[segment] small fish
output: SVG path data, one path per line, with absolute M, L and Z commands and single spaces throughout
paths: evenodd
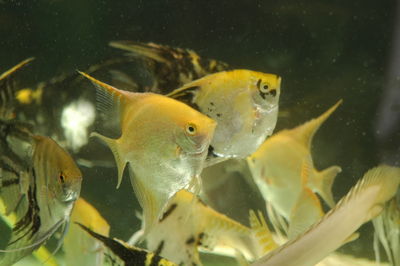
M 222 246 L 230 248 L 233 252 L 238 251 L 250 260 L 257 258 L 263 254 L 268 250 L 274 249 L 273 241 L 264 221 L 260 221 L 254 213 L 250 215 L 254 231 L 205 205 L 198 197 L 186 190 L 180 190 L 172 197 L 166 206 L 165 211 L 156 224 L 146 237 L 147 248 L 152 251 L 180 265 L 202 265 L 199 257 L 198 248 L 203 248 L 212 251 Z
M 15 116 L 14 110 L 15 108 L 15 103 L 14 94 L 16 89 L 13 81 L 11 78 L 13 74 L 29 63 L 35 59 L 33 58 L 28 58 L 0 75 L 0 100 L 1 104 L 0 115 L 1 118 L 7 120 L 13 119 Z
M 82 175 L 70 155 L 51 139 L 47 137 L 30 135 L 31 139 L 32 151 L 29 163 L 23 164 L 24 161 L 14 161 L 19 156 L 6 153 L 2 150 L 0 154 L 0 197 L 6 209 L 5 215 L 16 214 L 17 222 L 13 228 L 12 234 L 6 249 L 1 251 L 6 254 L 0 259 L 0 265 L 11 265 L 41 246 L 49 238 L 53 235 L 55 231 L 63 226 L 65 232 L 73 205 L 80 192 Z M 8 139 L 2 136 L 1 140 Z
M 314 167 L 310 149 L 313 137 L 317 130 L 322 124 L 336 109 L 342 103 L 341 99 L 332 107 L 316 119 L 313 119 L 308 122 L 293 129 L 287 130 L 283 130 L 270 137 L 259 147 L 257 151 L 247 158 L 248 164 L 254 180 L 258 186 L 266 202 L 270 203 L 277 213 L 285 218 L 289 223 L 289 238 L 292 238 L 305 230 L 323 215 L 323 211 L 319 199 L 313 192 L 317 192 L 326 202 L 331 208 L 335 204 L 332 196 L 331 187 L 336 176 L 342 169 L 338 166 L 332 166 L 320 172 Z
M 93 238 L 84 232 L 82 230 L 76 223 L 81 224 L 93 231 L 104 236 L 109 236 L 110 227 L 107 222 L 94 207 L 81 197 L 76 202 L 70 218 L 71 224 L 69 229 L 64 239 L 63 248 L 65 255 L 65 261 L 66 265 L 82 265 L 99 266 L 103 265 L 104 255 L 104 248 L 102 242 Z
M 284 266 L 288 265 L 305 266 L 314 265 L 353 237 L 355 231 L 363 224 L 378 216 L 381 212 L 385 203 L 396 195 L 400 182 L 400 168 L 381 165 L 368 171 L 360 181 L 339 201 L 337 205 L 326 214 L 321 220 L 316 223 L 307 231 L 274 250 L 255 262 L 253 266 Z
M 118 170 L 118 188 L 121 182 L 125 166 L 129 163 L 131 183 L 144 212 L 144 223 L 145 233 L 155 223 L 161 213 L 163 207 L 171 196 L 180 189 L 185 188 L 199 192 L 199 175 L 202 170 L 205 158 L 217 123 L 201 113 L 178 101 L 161 95 L 150 93 L 134 93 L 120 90 L 99 81 L 86 74 L 80 73 L 94 83 L 97 88 L 99 102 L 97 107 L 112 115 L 112 119 L 120 121 L 121 136 L 117 139 L 112 139 L 93 132 L 92 135 L 97 137 L 107 144 L 113 153 L 115 158 Z M 105 109 L 101 106 L 107 106 L 112 108 Z
M 380 261 L 379 242 L 383 247 L 391 265 L 396 266 L 400 266 L 400 189 L 397 194 L 397 198 L 394 198 L 385 205 L 383 211 L 380 216 L 379 216 L 373 220 L 373 225 L 375 230 L 374 239 L 374 244 L 375 256 L 379 265 Z
M 229 69 L 229 67 L 226 63 L 212 59 L 207 59 L 199 56 L 195 51 L 188 49 L 174 48 L 164 45 L 152 43 L 144 43 L 129 41 L 115 41 L 110 42 L 110 46 L 130 52 L 127 56 L 139 57 L 143 60 L 146 67 L 153 77 L 153 82 L 149 88 L 144 90 L 165 94 L 169 93 L 187 83 L 212 73 L 223 71 Z
M 105 253 L 107 261 L 108 259 L 111 265 L 126 266 L 177 266 L 177 264 L 169 261 L 164 258 L 160 257 L 159 254 L 146 251 L 146 250 L 131 246 L 124 242 L 115 238 L 110 238 L 107 236 L 97 233 L 93 231 L 89 228 L 83 225 L 78 223 L 79 226 L 85 231 L 93 238 L 101 242 L 106 248 L 109 251 Z
M 168 96 L 190 104 L 203 113 L 215 120 L 218 124 L 212 141 L 210 147 L 214 155 L 224 158 L 234 157 L 245 158 L 255 151 L 263 142 L 267 136 L 271 135 L 277 120 L 281 78 L 277 75 L 258 72 L 247 70 L 234 70 L 223 72 L 215 73 L 189 83 L 167 95 Z

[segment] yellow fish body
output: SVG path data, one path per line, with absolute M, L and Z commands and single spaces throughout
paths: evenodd
M 313 225 L 310 229 L 266 255 L 253 264 L 255 266 L 284 266 L 288 265 L 305 266 L 314 265 L 349 240 L 357 229 L 363 224 L 374 218 L 381 213 L 384 204 L 396 194 L 400 183 L 400 168 L 381 165 L 368 171 L 360 181 L 340 200 L 336 206 L 332 209 L 319 221 Z
M 0 196 L 6 208 L 6 215 L 14 212 L 17 217 L 18 221 L 14 226 L 12 234 L 4 254 L 0 261 L 0 265 L 11 265 L 38 248 L 62 226 L 68 223 L 70 214 L 75 201 L 79 196 L 82 178 L 82 174 L 68 153 L 50 138 L 41 136 L 31 136 L 32 150 L 31 161 L 28 165 L 27 169 L 17 161 L 15 161 L 16 155 L 2 153 L 2 174 L 0 178 Z
M 277 75 L 258 72 L 247 70 L 233 70 L 212 74 L 191 82 L 167 95 L 173 98 L 187 102 L 208 116 L 217 121 L 217 127 L 212 141 L 210 147 L 215 155 L 222 157 L 237 157 L 244 158 L 254 152 L 263 142 L 267 136 L 271 135 L 277 120 L 281 78 Z
M 65 255 L 65 259 L 66 265 L 84 265 L 99 266 L 103 265 L 104 257 L 104 248 L 102 243 L 85 233 L 76 223 L 82 224 L 93 231 L 104 236 L 109 236 L 110 227 L 107 222 L 94 207 L 81 197 L 76 202 L 70 218 L 71 224 L 69 229 L 64 239 L 63 248 Z
M 268 238 L 263 240 L 263 245 L 261 240 L 254 238 L 252 229 L 245 226 L 214 210 L 206 205 L 191 192 L 184 190 L 180 190 L 172 197 L 166 206 L 165 211 L 156 224 L 146 237 L 147 248 L 180 265 L 202 265 L 199 257 L 198 248 L 201 247 L 212 251 L 216 248 L 221 246 L 228 247 L 243 254 L 247 259 L 254 259 L 266 252 L 263 248 L 271 244 L 271 242 L 265 243 L 266 240 L 271 240 L 269 234 L 264 234 L 265 230 L 256 218 L 255 214 L 251 215 L 252 220 L 252 224 L 256 224 L 257 233 Z M 264 231 L 259 231 L 261 227 Z M 271 245 L 271 249 L 276 246 Z
M 318 129 L 322 124 L 338 106 L 341 102 L 341 100 L 321 116 L 291 130 L 283 130 L 270 137 L 261 145 L 257 151 L 247 158 L 248 164 L 254 180 L 258 186 L 265 200 L 273 206 L 275 210 L 289 222 L 289 237 L 291 238 L 315 222 L 323 214 L 319 199 L 315 196 L 313 192 L 318 192 L 331 208 L 334 206 L 334 202 L 331 191 L 332 184 L 335 177 L 342 169 L 337 166 L 330 167 L 321 172 L 317 171 L 314 167 L 310 149 L 313 136 Z M 308 215 L 309 221 L 304 220 Z M 290 223 L 296 220 L 292 225 Z
M 82 73 L 95 84 L 101 97 L 107 97 L 115 104 L 120 117 L 121 136 L 117 139 L 111 139 L 95 133 L 93 134 L 108 144 L 114 155 L 118 169 L 118 187 L 120 184 L 125 166 L 129 162 L 130 177 L 133 188 L 143 209 L 145 232 L 157 219 L 165 203 L 175 192 L 183 188 L 187 188 L 199 192 L 198 181 L 208 149 L 216 124 L 213 120 L 184 104 L 178 101 L 161 95 L 149 93 L 135 93 L 122 91 L 94 79 L 86 74 Z

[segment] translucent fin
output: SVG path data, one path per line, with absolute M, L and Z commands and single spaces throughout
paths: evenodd
M 274 208 L 271 203 L 267 202 L 266 203 L 266 208 L 269 220 L 273 227 L 273 229 L 278 236 L 281 240 L 285 239 L 288 233 L 288 225 L 286 221 L 283 216 L 280 215 Z
M 201 85 L 204 79 L 205 78 L 202 78 L 186 84 L 180 88 L 177 89 L 166 95 L 166 96 L 183 101 L 186 103 L 190 103 L 191 102 L 193 103 L 195 95 L 201 90 Z
M 46 240 L 51 237 L 54 233 L 64 221 L 62 219 L 58 222 L 39 238 L 31 238 L 27 235 L 15 242 L 14 240 L 19 238 L 20 234 L 16 235 L 13 234 L 11 240 L 9 241 L 12 245 L 8 246 L 6 250 L 0 250 L 1 253 L 5 253 L 5 256 L 0 259 L 0 265 L 11 265 L 18 261 L 24 257 L 30 254 L 36 249 L 43 245 Z M 23 232 L 24 234 L 26 230 Z
M 257 215 L 253 210 L 249 210 L 249 220 L 251 229 L 258 243 L 259 248 L 260 246 L 258 257 L 263 255 L 279 246 L 277 244 L 274 240 L 262 213 L 258 210 Z
M 157 198 L 151 189 L 147 187 L 144 183 L 139 177 L 135 176 L 134 172 L 129 164 L 129 173 L 132 186 L 136 196 L 143 210 L 144 237 L 149 232 L 156 222 L 158 218 L 161 213 L 164 203 L 161 199 Z
M 112 86 L 98 80 L 83 72 L 77 71 L 82 75 L 88 79 L 93 83 L 96 88 L 96 105 L 97 109 L 100 113 L 100 117 L 105 121 L 112 120 L 110 121 L 115 121 L 115 119 L 119 119 L 122 121 L 121 115 L 123 114 L 123 109 L 125 101 L 125 92 L 118 89 Z
M 298 199 L 295 205 L 292 210 L 290 220 L 288 234 L 288 238 L 292 239 L 304 232 L 313 224 L 319 220 L 324 214 L 319 200 L 317 196 L 308 188 L 304 188 Z
M 164 58 L 161 54 L 161 50 L 153 44 L 145 44 L 137 42 L 129 41 L 113 41 L 108 44 L 112 47 L 124 50 L 130 52 L 131 52 L 135 55 L 138 55 L 150 58 L 158 62 L 167 64 L 170 62 Z
M 332 186 L 335 179 L 338 173 L 342 171 L 341 167 L 337 166 L 332 166 L 320 172 L 315 175 L 315 178 L 310 185 L 312 188 L 314 190 L 321 196 L 328 205 L 329 207 L 333 208 L 335 204 L 332 193 Z
M 293 137 L 310 149 L 311 147 L 311 143 L 314 135 L 319 128 L 322 124 L 337 108 L 342 102 L 342 100 L 339 100 L 338 102 L 324 113 L 317 118 L 311 120 L 297 127 L 292 130 L 288 131 Z
M 122 181 L 124 170 L 127 163 L 120 154 L 116 140 L 103 136 L 102 135 L 95 132 L 92 132 L 90 136 L 91 137 L 96 137 L 98 138 L 106 144 L 111 150 L 114 156 L 117 166 L 118 172 L 118 176 L 117 189 L 118 189 Z

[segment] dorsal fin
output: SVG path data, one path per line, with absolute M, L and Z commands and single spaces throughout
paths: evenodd
M 30 57 L 30 58 L 24 60 L 13 67 L 0 75 L 0 80 L 2 80 L 15 72 L 19 69 L 26 65 L 30 62 L 34 60 L 34 57 Z
M 333 113 L 342 102 L 342 98 L 333 106 L 317 118 L 315 118 L 287 132 L 290 132 L 291 136 L 293 137 L 305 145 L 306 145 L 306 147 L 310 148 L 313 137 L 315 133 L 326 119 Z
M 108 118 L 114 120 L 117 118 L 122 119 L 121 115 L 123 114 L 123 109 L 126 99 L 126 93 L 112 86 L 100 81 L 85 73 L 78 70 L 78 73 L 90 80 L 96 88 L 96 105 L 97 109 L 100 113 L 101 118 L 105 121 L 109 120 Z
M 108 44 L 112 47 L 130 52 L 131 52 L 135 55 L 138 55 L 150 58 L 158 62 L 167 64 L 170 62 L 163 57 L 161 53 L 162 51 L 161 47 L 155 47 L 156 45 L 151 43 L 147 44 L 129 41 L 112 41 Z

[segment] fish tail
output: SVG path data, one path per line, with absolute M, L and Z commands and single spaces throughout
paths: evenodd
M 114 156 L 117 165 L 118 173 L 118 178 L 117 189 L 119 188 L 121 183 L 126 163 L 126 161 L 122 160 L 123 156 L 121 156 L 121 153 L 117 143 L 115 139 L 112 139 L 104 136 L 96 132 L 92 132 L 89 137 L 96 137 L 98 138 L 106 144 L 111 150 Z
M 314 180 L 314 188 L 317 192 L 332 209 L 335 205 L 335 202 L 333 198 L 332 191 L 332 186 L 336 176 L 342 171 L 341 167 L 337 166 L 332 166 L 318 173 L 316 177 L 316 180 Z

